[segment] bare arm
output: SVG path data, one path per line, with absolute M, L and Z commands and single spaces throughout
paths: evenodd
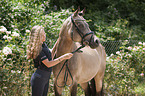
M 50 61 L 47 59 L 43 60 L 42 63 L 46 65 L 48 67 L 52 67 L 56 65 L 62 61 L 66 59 L 70 59 L 73 55 L 72 53 L 67 53 L 63 55 L 51 61 Z

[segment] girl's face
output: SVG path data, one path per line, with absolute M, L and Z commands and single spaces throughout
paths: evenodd
M 43 43 L 46 39 L 46 34 L 44 30 L 43 29 L 42 36 L 42 41 Z

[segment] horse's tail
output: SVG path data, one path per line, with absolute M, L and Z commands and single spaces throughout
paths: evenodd
M 104 90 L 103 92 L 104 82 L 104 78 L 102 81 L 102 88 L 100 93 L 99 94 L 96 92 L 96 86 L 94 78 L 90 80 L 92 81 L 90 82 L 91 84 L 90 83 L 91 92 L 92 96 L 96 96 L 96 94 L 98 94 L 97 96 L 104 96 Z

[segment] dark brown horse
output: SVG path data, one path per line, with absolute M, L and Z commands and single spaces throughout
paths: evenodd
M 53 48 L 52 53 L 52 55 L 58 57 L 66 53 L 69 53 L 74 51 L 81 46 L 83 46 L 84 47 L 80 50 L 83 52 L 75 52 L 72 58 L 66 62 L 67 61 L 64 61 L 57 65 L 53 67 L 53 71 L 55 79 L 54 87 L 55 89 L 55 95 L 57 96 L 61 96 L 63 88 L 66 85 L 72 85 L 68 87 L 70 88 L 70 90 L 71 96 L 76 96 L 77 92 L 77 84 L 80 84 L 85 93 L 86 96 L 101 96 L 102 90 L 103 79 L 105 71 L 106 65 L 106 54 L 104 48 L 100 43 L 99 40 L 90 29 L 88 25 L 83 17 L 84 11 L 81 11 L 80 13 L 79 9 L 75 11 L 73 15 L 72 15 L 64 22 L 62 27 L 60 31 L 59 37 Z M 89 86 L 89 81 L 91 81 L 91 86 Z M 64 63 L 66 64 L 64 67 Z M 84 46 L 85 44 L 85 48 Z

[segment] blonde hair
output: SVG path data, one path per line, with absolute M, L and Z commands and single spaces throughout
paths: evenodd
M 29 42 L 29 44 L 27 46 L 27 59 L 34 59 L 38 56 L 42 49 L 42 45 L 43 41 L 42 42 L 44 34 L 44 30 L 43 27 L 37 25 L 33 27 L 30 33 Z

